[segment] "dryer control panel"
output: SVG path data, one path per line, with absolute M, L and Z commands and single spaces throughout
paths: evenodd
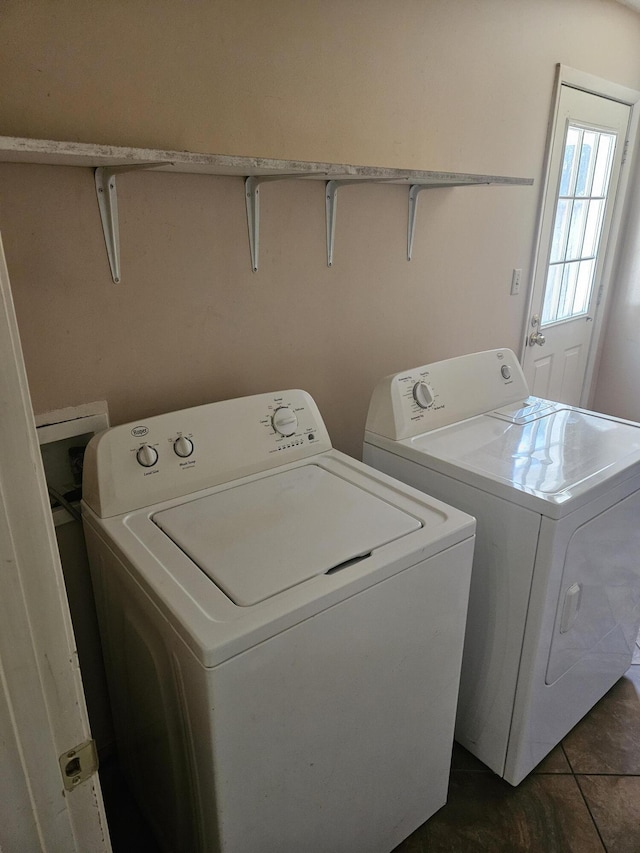
M 234 480 L 330 450 L 331 442 L 317 406 L 309 394 L 300 390 L 289 390 L 219 402 L 152 417 L 136 422 L 113 427 L 98 434 L 88 444 L 84 460 L 83 494 L 85 502 L 101 517 L 109 517 Z
M 515 403 L 526 401 L 529 394 L 527 383 L 515 354 L 510 349 L 498 349 L 463 356 L 426 365 L 386 377 L 380 381 L 373 391 L 366 424 L 366 431 L 397 440 L 404 439 Z

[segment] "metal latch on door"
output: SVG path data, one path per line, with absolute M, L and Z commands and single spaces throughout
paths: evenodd
M 542 346 L 546 343 L 546 339 L 540 330 L 540 315 L 534 315 L 531 320 L 531 324 L 534 329 L 534 331 L 529 335 L 528 342 L 530 346 L 539 345 L 537 346 Z
M 69 791 L 73 790 L 97 772 L 98 768 L 98 756 L 95 741 L 91 739 L 66 751 L 59 757 L 59 761 L 65 789 Z

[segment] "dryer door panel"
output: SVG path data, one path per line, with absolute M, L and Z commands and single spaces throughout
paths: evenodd
M 552 684 L 587 654 L 602 656 L 604 666 L 608 666 L 615 660 L 630 661 L 640 620 L 640 492 L 636 492 L 576 529 L 568 543 L 545 680 L 547 684 Z

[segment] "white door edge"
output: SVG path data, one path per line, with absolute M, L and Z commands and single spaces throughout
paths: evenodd
M 6 264 L 0 239 L 0 395 L 2 450 L 0 454 L 0 553 L 3 586 L 0 601 L 0 777 L 3 793 L 0 809 L 0 848 L 7 853 L 22 850 L 109 853 L 111 847 L 97 773 L 70 792 L 65 790 L 58 757 L 91 737 L 72 627 L 38 443 Z
M 533 283 L 536 279 L 544 211 L 550 184 L 549 161 L 555 138 L 561 87 L 565 85 L 629 105 L 631 112 L 627 136 L 628 144 L 626 156 L 621 169 L 616 200 L 611 223 L 609 248 L 604 259 L 603 280 L 612 280 L 612 275 L 618 261 L 622 224 L 628 206 L 630 178 L 637 154 L 636 147 L 637 131 L 640 118 L 640 91 L 624 86 L 559 63 L 556 67 L 556 74 L 544 157 L 545 169 L 538 205 L 537 225 L 535 238 L 532 249 L 532 267 L 526 308 L 524 313 L 519 360 L 524 365 L 528 337 L 530 333 L 529 322 L 532 312 L 534 293 Z M 589 408 L 595 391 L 593 387 L 602 349 L 602 333 L 611 299 L 612 287 L 607 287 L 594 319 L 592 342 L 587 362 L 581 406 Z

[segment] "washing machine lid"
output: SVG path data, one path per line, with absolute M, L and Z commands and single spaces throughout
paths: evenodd
M 487 484 L 503 484 L 525 495 L 531 495 L 543 502 L 541 509 L 545 513 L 544 504 L 555 505 L 565 504 L 601 483 L 608 484 L 613 477 L 640 463 L 640 425 L 621 421 L 605 416 L 546 401 L 528 401 L 524 405 L 504 408 L 415 438 L 410 441 L 413 446 L 441 459 L 454 463 L 456 467 L 482 475 Z
M 312 463 L 270 475 L 155 513 L 151 518 L 228 596 L 237 605 L 250 606 L 316 576 L 333 570 L 421 527 L 419 520 L 342 478 Z

